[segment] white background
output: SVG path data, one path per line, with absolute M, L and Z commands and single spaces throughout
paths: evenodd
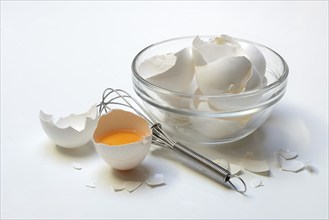
M 245 1 L 223 2 L 126 2 L 58 1 L 40 2 L 1 1 L 1 219 L 16 218 L 176 218 L 241 218 L 245 219 L 284 218 L 328 219 L 328 1 L 254 2 Z M 135 54 L 149 44 L 169 38 L 188 35 L 222 33 L 261 43 L 275 50 L 285 58 L 290 68 L 289 80 L 286 94 L 277 105 L 268 121 L 252 135 L 238 142 L 214 147 L 193 147 L 212 159 L 223 158 L 237 162 L 245 152 L 252 151 L 269 156 L 271 176 L 261 176 L 245 171 L 243 175 L 248 185 L 248 193 L 243 196 L 187 168 L 166 152 L 158 151 L 150 153 L 140 168 L 127 174 L 125 178 L 140 178 L 140 171 L 165 173 L 166 185 L 154 188 L 143 185 L 133 193 L 113 191 L 111 187 L 114 173 L 100 158 L 91 145 L 75 150 L 64 150 L 54 145 L 45 134 L 40 125 L 38 114 L 41 109 L 48 113 L 64 114 L 84 112 L 93 104 L 99 101 L 103 90 L 107 87 L 121 88 L 133 93 L 130 66 Z M 310 160 L 314 172 L 306 170 L 296 173 L 281 171 L 272 159 L 278 148 L 289 148 L 299 153 L 298 159 L 303 161 Z M 262 178 L 264 186 L 255 189 L 249 185 L 252 178 Z M 74 161 L 82 164 L 83 169 L 79 171 L 72 169 L 71 165 Z M 89 181 L 95 181 L 96 189 L 84 187 Z

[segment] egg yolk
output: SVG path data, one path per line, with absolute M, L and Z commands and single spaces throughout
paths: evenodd
M 107 145 L 113 146 L 117 145 L 121 145 L 135 142 L 139 141 L 143 137 L 140 132 L 136 131 L 137 130 L 123 129 L 118 129 L 120 130 L 115 130 L 108 133 L 107 134 L 100 142 Z

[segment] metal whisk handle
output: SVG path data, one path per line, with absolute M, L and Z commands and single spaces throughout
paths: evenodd
M 231 173 L 227 170 L 203 156 L 194 151 L 182 144 L 178 142 L 176 142 L 171 148 L 174 152 L 178 154 L 182 157 L 186 159 L 187 162 L 192 166 L 201 172 L 216 180 L 217 180 L 223 183 L 229 183 L 237 192 L 241 193 L 245 193 L 247 189 L 245 182 L 238 176 L 236 175 L 231 175 Z M 232 180 L 238 180 L 236 181 L 231 182 L 233 181 Z
M 228 181 L 231 175 L 230 172 L 219 165 L 211 161 L 205 157 L 192 150 L 189 148 L 178 142 L 172 147 L 173 151 L 177 153 L 181 156 L 185 158 L 189 163 L 191 160 L 192 164 L 189 165 L 191 165 L 203 173 L 211 177 L 224 183 Z

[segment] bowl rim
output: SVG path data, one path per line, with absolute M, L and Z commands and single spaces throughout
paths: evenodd
M 221 35 L 191 35 L 189 36 L 184 36 L 172 38 L 157 42 L 150 45 L 146 47 L 140 51 L 135 56 L 132 61 L 131 68 L 133 73 L 133 77 L 153 91 L 159 92 L 162 94 L 166 94 L 175 95 L 180 97 L 191 98 L 207 98 L 211 99 L 216 98 L 241 98 L 241 97 L 257 95 L 265 93 L 284 84 L 287 80 L 289 72 L 289 68 L 286 62 L 282 56 L 278 53 L 272 49 L 259 43 L 248 40 L 243 39 L 230 36 L 233 40 L 253 45 L 258 47 L 263 48 L 271 52 L 277 56 L 280 60 L 282 64 L 283 68 L 282 74 L 280 76 L 276 81 L 262 88 L 236 94 L 230 93 L 225 93 L 217 95 L 189 94 L 182 92 L 175 91 L 164 88 L 151 83 L 145 79 L 138 73 L 136 64 L 139 57 L 143 54 L 149 49 L 158 45 L 178 40 L 193 39 L 197 36 L 201 38 L 205 38 L 212 39 Z

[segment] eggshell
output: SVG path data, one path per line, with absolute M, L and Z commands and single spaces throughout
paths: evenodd
M 96 126 L 98 117 L 97 108 L 95 104 L 87 113 L 79 114 L 72 114 L 66 117 L 60 118 L 56 122 L 53 116 L 46 114 L 42 111 L 40 111 L 39 117 L 43 129 L 48 136 L 53 142 L 59 146 L 66 148 L 74 148 L 82 146 L 86 144 L 91 140 L 93 132 Z
M 245 159 L 243 162 L 243 166 L 245 169 L 254 173 L 264 173 L 264 174 L 270 171 L 269 167 L 266 161 L 262 160 L 257 160 Z
M 224 168 L 224 169 L 229 170 L 230 165 L 228 161 L 224 159 L 217 159 L 213 160 L 213 162 L 219 165 Z
M 241 49 L 237 50 L 239 51 L 238 54 L 246 56 L 250 61 L 252 64 L 256 69 L 261 78 L 263 78 L 265 74 L 266 68 L 266 61 L 264 56 L 258 48 L 253 45 L 244 43 L 241 43 Z
M 165 183 L 165 179 L 164 175 L 160 173 L 157 173 L 151 176 L 146 180 L 146 184 L 153 187 L 156 186 L 164 185 Z
M 191 123 L 195 130 L 196 130 L 201 134 L 207 137 L 214 138 L 223 138 L 228 137 L 233 134 L 240 131 L 242 129 L 243 129 L 247 121 L 243 118 L 229 118 L 225 119 L 213 118 L 198 117 L 192 116 L 194 117 L 189 117 Z M 212 111 L 212 109 L 207 102 L 202 102 L 198 104 L 197 103 L 197 107 L 198 111 Z
M 137 115 L 130 112 L 118 109 L 113 109 L 112 111 L 104 115 L 99 118 L 98 123 L 93 135 L 93 141 L 96 149 L 98 153 L 112 168 L 120 170 L 128 170 L 136 167 L 143 161 L 150 149 L 152 136 L 152 132 L 146 120 L 142 118 Z M 129 129 L 136 130 L 141 132 L 146 135 L 140 140 L 136 142 L 131 143 L 118 146 L 111 146 L 101 143 L 102 138 L 110 131 L 117 130 L 119 129 Z
M 293 159 L 297 157 L 298 155 L 298 153 L 293 151 L 288 150 L 290 149 L 284 150 L 285 149 L 280 149 L 279 152 L 280 155 L 287 160 Z
M 132 192 L 134 191 L 142 185 L 142 182 L 132 181 L 126 181 L 124 182 L 125 188 L 126 190 L 131 193 Z
M 167 71 L 172 67 L 175 65 L 177 59 L 176 55 L 172 54 L 166 54 L 162 55 L 156 55 L 148 59 L 141 63 L 142 64 L 138 67 L 138 71 L 141 76 L 145 78 L 148 78 Z
M 284 171 L 294 172 L 296 173 L 304 169 L 305 168 L 305 164 L 301 161 L 297 160 L 287 160 L 283 161 L 281 165 L 281 169 Z
M 251 180 L 250 185 L 255 188 L 262 186 L 263 186 L 262 180 L 258 178 L 253 179 Z
M 153 84 L 166 89 L 178 92 L 185 90 L 191 82 L 194 76 L 195 69 L 194 64 L 191 48 L 186 48 L 174 54 L 177 58 L 175 65 L 171 67 L 171 68 L 164 72 L 151 77 L 147 78 L 148 81 Z
M 218 95 L 226 93 L 240 93 L 244 91 L 246 84 L 249 79 L 251 75 L 251 64 L 249 60 L 242 56 L 240 57 L 224 57 L 206 65 L 197 67 L 196 70 L 196 80 L 201 91 L 203 95 Z
M 240 46 L 237 44 L 232 44 L 226 37 L 222 36 L 215 38 L 213 41 L 207 42 L 201 40 L 200 37 L 196 36 L 192 43 L 194 51 L 193 52 L 195 56 L 196 63 L 199 65 L 203 65 L 202 59 L 207 64 L 208 64 L 217 60 L 221 58 L 226 57 L 237 56 L 237 48 Z M 198 53 L 194 52 L 197 51 Z M 202 57 L 203 59 L 200 58 Z

